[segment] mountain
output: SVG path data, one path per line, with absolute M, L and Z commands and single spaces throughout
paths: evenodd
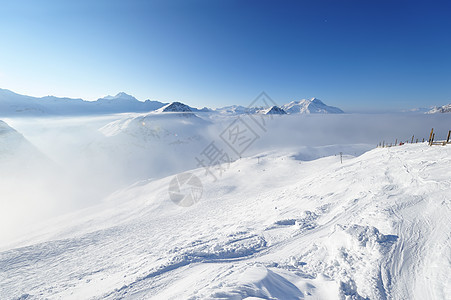
M 90 161 L 92 169 L 102 170 L 106 163 L 118 178 L 126 178 L 126 180 L 139 180 L 149 178 L 156 178 L 196 167 L 197 163 L 193 155 L 190 160 L 186 153 L 201 153 L 203 149 L 210 142 L 205 134 L 206 128 L 211 123 L 199 117 L 194 113 L 184 104 L 175 102 L 168 105 L 156 111 L 145 114 L 134 114 L 109 123 L 98 130 L 103 135 L 90 144 L 85 155 Z
M 447 104 L 449 105 L 438 106 L 434 107 L 426 113 L 428 114 L 443 113 L 450 113 L 451 111 L 451 104 Z
M 336 107 L 329 106 L 325 104 L 320 100 L 316 98 L 313 98 L 309 100 L 304 99 L 299 101 L 293 101 L 287 104 L 281 106 L 281 108 L 289 114 L 302 114 L 319 113 L 323 113 L 327 114 L 330 113 L 335 114 L 340 113 L 344 113 L 342 110 Z
M 341 109 L 324 104 L 322 101 L 316 98 L 311 98 L 313 99 L 307 100 L 293 101 L 287 104 L 280 106 L 274 106 L 265 108 L 263 107 L 246 107 L 238 105 L 233 105 L 215 109 L 214 112 L 227 115 L 253 114 L 257 113 L 272 114 L 298 114 L 321 113 L 344 113 Z
M 109 95 L 99 99 L 97 100 L 119 100 L 133 100 L 131 101 L 137 100 L 136 98 L 130 95 L 123 92 L 121 92 L 114 96 Z
M 210 109 L 206 107 L 200 109 L 189 106 L 180 102 L 164 103 L 157 101 L 147 100 L 143 102 L 138 100 L 131 95 L 121 92 L 114 96 L 109 95 L 98 99 L 95 101 L 86 101 L 82 99 L 64 98 L 49 96 L 39 98 L 21 95 L 15 93 L 5 89 L 0 89 L 0 116 L 50 116 L 98 114 L 124 113 L 127 112 L 148 112 L 157 110 L 160 112 L 188 112 L 211 113 L 218 113 L 224 115 L 233 115 L 263 113 L 276 114 L 284 114 L 283 111 L 289 114 L 320 113 L 344 113 L 341 109 L 324 104 L 321 100 L 314 98 L 307 100 L 293 101 L 280 107 L 246 107 L 239 105 L 235 105 L 214 109 Z
M 263 111 L 264 114 L 269 115 L 274 115 L 276 114 L 281 115 L 288 114 L 285 111 L 277 106 L 272 106 L 272 107 L 268 109 Z
M 169 104 L 168 104 L 157 110 L 157 112 L 192 112 L 192 109 L 187 105 L 180 102 L 173 102 Z
M 146 112 L 156 110 L 166 104 L 158 101 L 147 100 L 144 102 L 138 100 L 132 96 L 122 92 L 114 96 L 107 96 L 94 101 L 86 101 L 82 99 L 62 98 L 52 96 L 48 96 L 39 98 L 35 97 L 21 95 L 5 89 L 0 89 L 0 116 L 25 116 L 74 115 L 97 114 L 122 113 L 127 112 Z

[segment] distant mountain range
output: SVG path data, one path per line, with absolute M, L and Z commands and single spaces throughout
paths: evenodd
M 64 115 L 106 114 L 107 113 L 138 112 L 145 112 L 155 110 L 160 108 L 167 104 L 157 101 L 147 100 L 143 102 L 138 100 L 132 96 L 122 92 L 114 96 L 107 96 L 94 101 L 86 101 L 82 99 L 62 98 L 52 96 L 40 97 L 42 98 L 21 95 L 5 89 L 0 89 L 0 116 L 19 115 L 27 116 Z
M 325 114 L 331 114 L 344 113 L 342 110 L 336 107 L 326 105 L 320 100 L 316 98 L 313 98 L 309 100 L 304 99 L 297 101 L 293 101 L 287 104 L 280 106 L 273 106 L 268 108 L 258 107 L 247 107 L 236 105 L 216 109 L 213 111 L 225 114 L 242 114 L 246 113 L 273 114 L 318 114 L 316 113 Z
M 246 107 L 238 105 L 229 106 L 215 109 L 206 108 L 198 109 L 179 102 L 165 103 L 151 100 L 141 101 L 132 96 L 122 92 L 114 96 L 107 96 L 94 101 L 86 101 L 82 99 L 64 98 L 51 96 L 41 97 L 42 98 L 21 95 L 5 89 L 0 89 L 0 116 L 20 115 L 25 116 L 70 115 L 103 114 L 133 112 L 148 112 L 152 111 L 163 112 L 205 112 L 234 115 L 247 113 L 256 114 L 299 114 L 322 113 L 344 113 L 341 109 L 324 104 L 321 100 L 314 98 L 306 100 L 293 101 L 287 104 L 281 106 L 263 107 Z
M 317 98 L 305 99 L 291 102 L 280 106 L 262 107 L 247 107 L 239 105 L 233 105 L 214 109 L 205 107 L 200 109 L 178 102 L 166 103 L 152 100 L 140 101 L 131 95 L 121 92 L 114 96 L 109 95 L 94 101 L 88 101 L 77 98 L 58 97 L 52 96 L 40 97 L 33 97 L 18 94 L 6 89 L 0 89 L 0 117 L 13 116 L 52 116 L 102 114 L 137 112 L 137 113 L 154 111 L 163 113 L 170 112 L 216 113 L 224 115 L 255 114 L 330 114 L 339 114 L 345 112 L 339 108 L 327 105 Z M 430 114 L 451 112 L 451 104 L 427 108 L 418 108 L 400 111 L 404 113 L 423 113 Z

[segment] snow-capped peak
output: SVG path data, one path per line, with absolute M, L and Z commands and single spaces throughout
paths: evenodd
M 325 105 L 320 99 L 314 97 L 310 99 L 311 104 L 312 103 L 315 103 Z
M 268 109 L 267 109 L 262 112 L 267 115 L 272 115 L 276 114 L 281 115 L 287 114 L 284 110 L 277 106 L 273 106 Z
M 312 98 L 309 100 L 304 99 L 297 101 L 293 101 L 289 103 L 282 106 L 281 108 L 290 114 L 294 114 L 299 113 L 303 114 L 318 113 L 343 113 L 343 111 L 336 107 L 329 106 L 325 104 L 320 100 L 316 98 Z
M 126 100 L 137 100 L 136 98 L 124 92 L 120 92 L 114 96 L 109 95 L 102 98 L 100 99 L 113 100 L 117 99 Z
M 180 102 L 173 102 L 169 104 L 168 104 L 157 110 L 157 112 L 192 112 L 192 109 L 187 105 Z

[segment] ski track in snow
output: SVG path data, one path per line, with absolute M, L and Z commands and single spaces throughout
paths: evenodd
M 102 205 L 84 210 L 49 224 L 45 232 L 27 237 L 20 243 L 0 253 L 0 299 L 7 299 L 229 299 L 243 299 L 247 297 L 276 299 L 451 299 L 451 244 L 450 239 L 451 147 L 428 147 L 424 143 L 390 148 L 375 149 L 357 157 L 345 157 L 343 164 L 334 156 L 307 162 L 297 160 L 290 156 L 268 155 L 244 159 L 234 162 L 221 179 L 215 182 L 204 176 L 204 169 L 193 170 L 204 182 L 203 200 L 189 208 L 178 207 L 168 199 L 167 186 L 172 177 L 137 185 L 115 193 Z

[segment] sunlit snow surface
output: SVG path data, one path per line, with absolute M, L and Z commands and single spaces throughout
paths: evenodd
M 205 169 L 186 164 L 180 172 L 188 170 L 202 180 L 203 187 L 202 198 L 192 206 L 180 207 L 170 200 L 168 189 L 174 175 L 156 179 L 142 178 L 117 190 L 93 206 L 61 216 L 34 227 L 33 231 L 16 237 L 14 242 L 3 240 L 0 246 L 0 299 L 244 299 L 450 299 L 451 215 L 451 145 L 428 147 L 425 143 L 378 149 L 367 143 L 376 134 L 363 135 L 373 124 L 369 116 L 365 122 L 354 116 L 354 124 L 361 122 L 361 127 L 353 127 L 349 117 L 342 116 L 337 126 L 330 127 L 331 119 L 305 119 L 295 126 L 297 120 L 275 121 L 248 156 L 233 161 L 228 169 L 217 181 L 205 174 Z M 172 115 L 163 121 L 139 114 L 122 116 L 117 120 L 98 120 L 73 131 L 91 132 L 91 126 L 99 130 L 87 141 L 78 141 L 70 144 L 77 149 L 114 149 L 108 156 L 115 158 L 136 150 L 157 147 L 163 164 L 165 160 L 163 148 L 176 141 L 186 141 L 167 153 L 184 155 L 183 160 L 192 160 L 217 133 L 211 126 L 224 127 L 230 120 L 199 120 Z M 59 152 L 54 149 L 66 149 L 60 145 L 53 149 L 33 137 L 32 123 L 13 122 L 11 123 L 46 154 Z M 407 124 L 386 132 L 415 131 L 415 121 Z M 324 128 L 330 128 L 331 133 L 322 135 L 328 139 L 323 145 L 316 140 Z M 63 169 L 77 163 L 64 162 L 64 155 L 73 155 L 68 152 L 56 159 Z M 343 130 L 354 135 L 338 137 L 334 134 Z M 137 168 L 138 162 L 129 160 L 129 169 Z M 283 143 L 282 132 L 293 141 Z M 40 125 L 49 131 L 54 132 L 52 125 Z M 128 164 L 118 164 L 113 170 L 120 170 Z M 351 143 L 337 145 L 340 138 Z M 143 131 L 147 139 L 134 134 Z M 426 120 L 419 128 L 430 126 Z M 339 152 L 345 153 L 341 164 Z M 317 120 L 329 120 L 321 125 Z

